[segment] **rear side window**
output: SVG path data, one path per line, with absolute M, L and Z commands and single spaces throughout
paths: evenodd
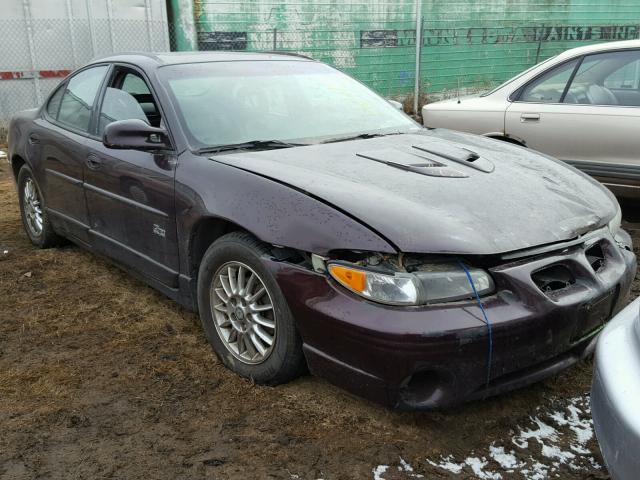
M 55 119 L 57 119 L 59 109 L 61 102 L 62 96 L 64 93 L 64 87 L 59 87 L 55 93 L 51 97 L 47 105 L 46 111 L 49 116 Z
M 638 80 L 640 73 L 640 53 L 636 50 L 624 50 L 626 51 L 608 52 L 586 56 L 575 75 L 570 88 L 564 101 L 570 103 L 589 105 L 613 105 L 636 106 L 640 105 L 640 93 L 638 89 Z
M 579 59 L 576 59 L 552 69 L 526 85 L 519 96 L 518 100 L 524 102 L 549 103 L 560 103 L 562 95 Z
M 88 131 L 91 117 L 91 113 L 96 96 L 100 86 L 108 69 L 108 66 L 98 66 L 83 71 L 72 78 L 68 83 L 61 102 L 57 119 L 60 122 L 70 127 L 83 131 Z

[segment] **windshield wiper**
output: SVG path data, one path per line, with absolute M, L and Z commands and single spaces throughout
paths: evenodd
M 363 139 L 367 139 L 371 138 L 387 136 L 392 135 L 398 135 L 405 132 L 394 132 L 390 133 L 364 133 L 357 135 L 353 136 L 336 138 L 327 140 L 321 143 L 332 143 L 352 140 Z
M 196 154 L 215 153 L 232 150 L 249 150 L 286 148 L 309 145 L 310 144 L 285 142 L 280 140 L 255 140 L 233 144 L 229 144 L 203 147 L 194 151 Z

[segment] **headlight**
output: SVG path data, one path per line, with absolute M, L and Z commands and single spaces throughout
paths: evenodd
M 614 238 L 619 231 L 621 227 L 622 214 L 620 206 L 619 206 L 616 201 L 617 211 L 615 215 L 612 220 L 608 223 L 608 227 L 612 235 Z
M 410 273 L 402 272 L 391 272 L 368 268 L 344 262 L 329 262 L 328 271 L 333 278 L 348 289 L 370 300 L 385 304 L 396 305 L 422 305 L 432 303 L 453 301 L 474 298 L 474 292 L 466 273 L 461 266 L 454 264 L 437 264 L 421 266 L 419 270 Z M 495 285 L 490 275 L 482 269 L 468 268 L 478 295 L 485 295 L 491 293 L 495 290 Z

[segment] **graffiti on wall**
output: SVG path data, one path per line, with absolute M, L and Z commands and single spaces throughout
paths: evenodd
M 198 32 L 198 50 L 247 50 L 247 32 L 217 32 Z
M 505 27 L 500 28 L 488 27 L 448 28 L 424 28 L 422 38 L 422 44 L 427 47 L 432 46 L 523 43 L 544 42 L 589 41 L 606 41 L 634 39 L 639 38 L 640 30 L 640 25 L 563 25 L 559 26 Z M 369 30 L 360 32 L 360 48 L 410 47 L 415 45 L 417 31 L 413 30 Z

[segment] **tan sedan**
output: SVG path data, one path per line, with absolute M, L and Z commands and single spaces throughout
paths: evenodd
M 475 133 L 519 144 L 548 154 L 565 161 L 600 180 L 619 196 L 640 197 L 640 39 L 592 45 L 568 50 L 533 67 L 485 94 L 451 99 L 425 105 L 422 110 L 424 126 L 435 128 L 447 128 Z

